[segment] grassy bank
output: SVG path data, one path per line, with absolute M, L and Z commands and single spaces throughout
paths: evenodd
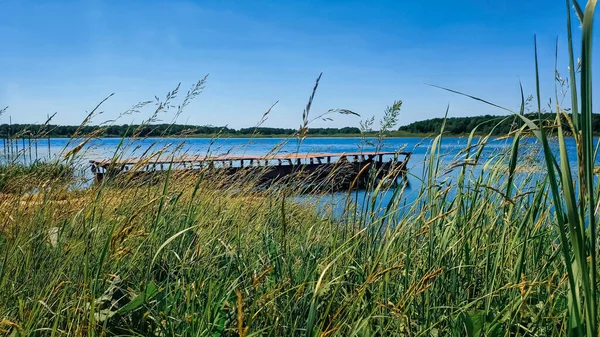
M 28 193 L 44 187 L 67 182 L 72 182 L 74 177 L 74 170 L 71 166 L 60 163 L 55 163 L 39 161 L 27 165 L 18 163 L 12 163 L 0 165 L 0 193 Z
M 524 175 L 512 183 L 508 177 L 524 163 L 513 163 L 520 153 L 510 151 L 487 160 L 482 171 L 467 165 L 454 165 L 457 179 L 448 179 L 447 169 L 436 150 L 444 138 L 437 138 L 426 165 L 427 170 L 417 203 L 405 207 L 402 202 L 403 189 L 398 189 L 382 204 L 377 196 L 384 186 L 372 182 L 372 197 L 359 204 L 348 198 L 345 212 L 337 217 L 316 214 L 314 201 L 301 204 L 288 201 L 294 192 L 291 188 L 256 190 L 250 178 L 239 176 L 240 181 L 210 175 L 210 171 L 188 177 L 172 176 L 152 185 L 112 186 L 108 183 L 77 192 L 69 192 L 64 181 L 37 194 L 12 193 L 0 201 L 3 222 L 0 228 L 1 263 L 0 278 L 0 330 L 11 335 L 237 335 L 458 335 L 565 335 L 568 330 L 568 284 L 549 200 L 547 180 L 532 185 L 533 175 Z M 459 163 L 477 162 L 487 142 L 484 138 L 456 158 Z
M 107 181 L 73 192 L 70 179 L 45 180 L 36 178 L 40 170 L 18 175 L 37 188 L 38 194 L 15 188 L 0 197 L 0 334 L 19 336 L 415 336 L 598 336 L 597 202 L 600 198 L 594 164 L 596 156 L 592 128 L 591 68 L 591 34 L 595 1 L 590 1 L 585 9 L 567 1 L 583 21 L 581 72 L 576 72 L 571 40 L 571 22 L 568 27 L 571 109 L 555 108 L 556 120 L 550 125 L 524 116 L 525 97 L 519 111 L 513 111 L 524 124 L 507 135 L 513 144 L 503 152 L 484 157 L 488 137 L 469 137 L 469 145 L 455 158 L 442 157 L 443 131 L 432 141 L 421 172 L 411 172 L 411 179 L 422 179 L 415 203 L 404 204 L 404 187 L 386 191 L 386 181 L 370 180 L 368 197 L 356 200 L 354 191 L 347 192 L 342 213 L 330 214 L 308 195 L 301 203 L 294 199 L 302 182 L 265 189 L 255 186 L 256 176 L 223 177 L 208 169 L 185 176 L 171 172 L 150 183 L 125 179 L 118 184 Z M 535 136 L 543 151 L 543 172 L 528 170 L 527 155 L 532 152 L 521 141 L 526 134 Z M 565 119 L 576 136 L 577 162 L 570 164 L 562 124 Z M 385 112 L 384 125 L 393 125 L 401 104 L 397 102 Z M 305 137 L 314 90 L 302 117 L 306 121 L 298 132 L 299 138 Z M 542 112 L 537 75 L 537 110 Z M 4 172 L 17 175 L 19 169 L 5 166 Z M 77 151 L 69 152 L 68 163 L 74 162 Z M 548 139 L 550 132 L 557 135 L 552 145 Z
M 348 335 L 463 334 L 468 330 L 478 331 L 482 329 L 523 334 L 528 330 L 549 335 L 560 335 L 567 326 L 565 269 L 558 255 L 547 199 L 547 185 L 541 184 L 531 191 L 522 184 L 507 196 L 490 187 L 505 179 L 507 173 L 491 169 L 478 174 L 464 166 L 457 181 L 439 182 L 435 162 L 431 161 L 430 183 L 421 190 L 420 202 L 405 209 L 401 203 L 401 189 L 384 205 L 368 200 L 363 204 L 350 203 L 341 220 L 317 215 L 312 204 L 302 205 L 286 201 L 287 189 L 257 192 L 246 184 L 219 188 L 220 177 L 163 180 L 159 185 L 126 187 L 98 186 L 65 199 L 61 185 L 34 196 L 16 194 L 1 201 L 0 207 L 4 220 L 0 236 L 3 254 L 0 278 L 0 314 L 4 319 L 1 329 L 16 334 L 94 335 L 98 334 L 187 335 Z M 491 166 L 507 165 L 506 158 L 496 158 Z M 474 160 L 483 141 L 468 155 Z M 442 185 L 434 189 L 433 180 Z

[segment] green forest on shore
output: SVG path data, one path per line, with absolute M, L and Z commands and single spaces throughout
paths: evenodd
M 209 125 L 199 126 L 179 124 L 115 125 L 106 126 L 90 125 L 83 126 L 73 125 L 8 124 L 0 124 L 0 137 L 4 138 L 37 137 L 72 137 L 77 134 L 96 134 L 100 137 L 121 137 L 134 135 L 144 137 L 152 136 L 159 137 L 177 136 L 182 137 L 212 137 L 216 135 L 227 137 L 283 137 L 295 135 L 299 130 L 291 128 L 262 127 L 250 127 L 237 129 L 224 126 L 215 126 Z M 400 126 L 398 130 L 388 132 L 388 136 L 397 137 L 421 137 L 439 133 L 444 123 L 444 134 L 454 136 L 469 134 L 475 128 L 475 135 L 505 135 L 523 125 L 522 120 L 516 116 L 482 115 L 484 116 L 438 118 L 423 120 Z M 309 128 L 307 135 L 315 137 L 347 137 L 365 135 L 375 135 L 378 130 L 362 130 L 357 127 L 347 127 L 335 128 Z M 557 115 L 553 113 L 532 113 L 525 116 L 533 120 L 541 120 L 548 124 L 553 123 Z M 592 129 L 595 135 L 600 133 L 600 114 L 592 114 Z M 564 131 L 570 132 L 569 121 L 563 118 Z

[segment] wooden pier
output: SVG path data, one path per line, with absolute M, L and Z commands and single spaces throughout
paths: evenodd
M 407 165 L 411 152 L 356 152 L 354 153 L 304 153 L 261 155 L 230 155 L 232 154 L 206 156 L 200 155 L 167 156 L 161 158 L 131 158 L 114 160 L 90 160 L 91 168 L 98 183 L 106 178 L 115 177 L 128 173 L 133 174 L 149 174 L 168 170 L 177 171 L 184 171 L 208 169 L 218 171 L 226 175 L 233 175 L 242 171 L 252 172 L 258 172 L 258 178 L 261 184 L 268 184 L 295 176 L 301 176 L 312 183 L 317 184 L 325 180 L 341 188 L 347 188 L 352 182 L 360 188 L 366 180 L 369 169 L 374 169 L 378 178 L 388 177 L 395 181 L 401 175 L 405 173 Z

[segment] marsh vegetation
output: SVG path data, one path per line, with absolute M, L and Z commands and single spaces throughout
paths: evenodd
M 205 336 L 598 336 L 597 204 L 600 199 L 595 162 L 597 147 L 593 139 L 591 80 L 591 37 L 595 0 L 583 8 L 568 0 L 569 18 L 578 17 L 582 25 L 581 58 L 574 57 L 570 20 L 568 26 L 569 82 L 570 109 L 555 105 L 553 121 L 524 115 L 526 99 L 523 94 L 521 108 L 510 117 L 522 121 L 506 135 L 511 146 L 492 156 L 482 155 L 490 142 L 490 135 L 474 139 L 477 128 L 473 128 L 466 147 L 452 160 L 443 160 L 444 126 L 432 141 L 421 171 L 410 176 L 421 181 L 416 202 L 403 203 L 404 187 L 388 190 L 385 181 L 371 179 L 366 198 L 358 200 L 349 189 L 340 215 L 320 209 L 310 197 L 298 202 L 294 185 L 258 189 L 252 176 L 224 177 L 202 170 L 186 175 L 168 173 L 150 184 L 131 181 L 121 184 L 99 183 L 84 189 L 72 189 L 74 176 L 70 173 L 88 139 L 80 131 L 60 160 L 30 167 L 3 165 L 0 172 L 0 333 L 12 336 L 112 335 Z M 525 170 L 527 154 L 521 145 L 524 137 L 536 137 L 543 172 Z M 397 102 L 387 109 L 375 147 L 393 126 L 402 105 Z M 309 132 L 315 87 L 303 114 L 303 124 L 291 138 L 300 142 Z M 178 89 L 155 103 L 156 112 L 146 125 L 174 105 Z M 577 160 L 569 160 L 563 123 L 568 123 L 576 144 Z M 202 90 L 202 80 L 187 93 L 174 115 Z M 538 78 L 535 110 L 542 111 Z M 132 127 L 132 137 L 144 137 L 137 127 Z M 116 148 L 115 159 L 127 149 Z M 336 110 L 331 113 L 352 113 L 348 110 Z M 390 198 L 378 198 L 383 193 L 390 193 Z

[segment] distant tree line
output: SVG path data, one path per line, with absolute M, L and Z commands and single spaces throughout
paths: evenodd
M 256 127 L 236 129 L 227 127 L 215 126 L 194 126 L 178 124 L 121 125 L 99 126 L 88 125 L 83 127 L 71 125 L 7 124 L 0 124 L 0 137 L 70 137 L 74 136 L 76 132 L 80 135 L 89 135 L 94 134 L 99 137 L 119 137 L 136 135 L 141 137 L 154 136 L 158 137 L 179 136 L 209 136 L 217 134 L 239 136 L 250 136 L 254 134 L 264 136 L 286 136 L 295 134 L 298 129 L 286 128 Z M 343 127 L 341 128 L 310 128 L 308 134 L 317 136 L 346 135 L 353 135 L 360 134 L 360 129 L 356 127 Z
M 470 133 L 477 126 L 476 134 L 482 134 L 505 135 L 524 124 L 521 118 L 517 116 L 503 116 L 483 115 L 485 116 L 465 117 L 453 117 L 445 119 L 444 133 L 451 135 L 462 135 Z M 436 118 L 416 122 L 400 127 L 399 131 L 415 134 L 432 134 L 439 133 L 444 122 L 444 118 Z M 541 119 L 546 126 L 551 126 L 555 124 L 556 117 L 556 113 L 543 113 L 539 116 L 536 112 L 524 115 L 528 118 L 537 122 Z M 592 122 L 594 133 L 600 133 L 600 114 L 593 114 Z M 563 116 L 562 123 L 564 131 L 570 132 L 570 128 L 567 121 Z
M 79 136 L 93 134 L 98 137 L 127 137 L 135 135 L 141 137 L 197 136 L 206 137 L 219 134 L 227 136 L 238 136 L 242 137 L 254 135 L 261 136 L 288 136 L 293 135 L 299 130 L 290 128 L 254 127 L 236 129 L 223 126 L 194 126 L 177 124 L 120 125 L 100 126 L 89 125 L 80 127 L 73 125 L 7 124 L 0 124 L 0 137 L 4 138 L 11 137 L 73 137 L 77 131 Z M 468 134 L 477 126 L 477 134 L 505 135 L 523 125 L 523 121 L 515 116 L 501 116 L 486 115 L 471 117 L 452 117 L 445 120 L 444 133 L 451 135 L 461 135 Z M 444 118 L 435 118 L 416 122 L 400 127 L 397 132 L 392 132 L 391 135 L 402 136 L 435 134 L 440 132 Z M 314 136 L 330 136 L 357 135 L 362 133 L 358 127 L 343 127 L 341 128 L 309 128 L 308 135 Z M 544 113 L 540 115 L 545 125 L 550 126 L 554 124 L 556 116 L 554 113 Z M 594 132 L 600 134 L 600 114 L 593 114 L 592 124 Z M 525 115 L 530 119 L 537 121 L 539 117 L 537 113 Z M 563 126 L 566 131 L 570 131 L 567 121 L 563 119 Z M 377 131 L 369 131 L 369 136 Z

